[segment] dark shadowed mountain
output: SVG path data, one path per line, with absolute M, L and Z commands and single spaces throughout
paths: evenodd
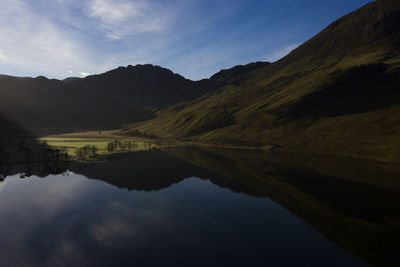
M 167 69 L 148 64 L 124 67 L 120 67 L 102 74 L 89 76 L 84 78 L 70 77 L 62 81 L 41 76 L 34 78 L 24 78 L 0 75 L 0 112 L 15 122 L 35 133 L 40 135 L 91 130 L 117 129 L 128 123 L 134 123 L 154 118 L 156 110 L 180 103 L 190 101 L 229 82 L 237 74 L 244 74 L 267 63 L 259 62 L 245 66 L 239 66 L 229 71 L 225 70 L 212 79 L 197 81 L 191 81 Z
M 128 118 L 141 119 L 151 118 L 151 114 L 141 108 L 137 107 L 122 105 L 116 101 L 105 96 L 85 93 L 78 93 L 71 89 L 70 85 L 57 80 L 50 80 L 44 77 L 30 78 L 20 78 L 4 76 L 0 78 L 0 112 L 10 120 L 36 134 L 44 134 L 87 129 L 116 127 L 122 123 L 128 121 Z
M 194 82 L 161 67 L 150 65 L 138 65 L 136 66 L 121 67 L 103 74 L 90 76 L 85 78 L 68 78 L 63 81 L 53 79 L 51 80 L 41 76 L 36 78 L 23 78 L 1 75 L 0 80 L 0 113 L 5 115 L 12 121 L 33 132 L 41 135 L 45 134 L 92 130 L 113 129 L 120 128 L 124 124 L 146 120 L 154 117 L 154 110 L 170 105 L 193 99 L 205 93 L 218 83 L 206 81 Z
M 374 1 L 334 22 L 321 32 L 280 60 L 272 64 L 262 64 L 248 65 L 251 70 L 243 74 L 239 71 L 246 67 L 238 67 L 216 74 L 211 78 L 232 81 L 222 85 L 219 89 L 206 94 L 194 101 L 166 108 L 158 112 L 155 119 L 127 127 L 126 131 L 138 130 L 159 136 L 167 136 L 198 140 L 207 142 L 269 145 L 282 150 L 362 157 L 374 159 L 400 160 L 400 59 L 400 2 L 393 0 Z
M 74 90 L 79 92 L 86 91 L 98 95 L 106 95 L 120 102 L 147 108 L 150 109 L 157 109 L 196 98 L 208 91 L 211 83 L 198 82 L 194 82 L 174 73 L 167 69 L 148 64 L 146 65 L 140 65 L 124 67 L 120 67 L 102 74 L 89 76 L 83 79 L 73 80 L 70 84 Z

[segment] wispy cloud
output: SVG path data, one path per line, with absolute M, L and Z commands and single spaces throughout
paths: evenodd
M 26 70 L 35 70 L 39 73 L 47 74 L 53 72 L 62 72 L 65 66 L 74 66 L 87 67 L 90 63 L 85 61 L 85 48 L 69 33 L 61 30 L 53 23 L 45 17 L 41 16 L 32 11 L 31 6 L 22 0 L 3 0 L 0 4 L 0 23 L 2 26 L 0 29 L 0 35 L 4 37 L 0 41 L 0 47 L 2 52 L 3 58 L 8 60 L 8 66 L 16 68 L 22 68 Z
M 23 76 L 32 76 L 45 75 L 52 78 L 64 78 L 73 74 L 83 76 L 95 73 L 100 73 L 122 65 L 146 63 L 158 64 L 178 72 L 189 78 L 199 79 L 208 76 L 222 68 L 257 60 L 263 60 L 267 50 L 274 51 L 265 58 L 273 62 L 286 54 L 297 45 L 288 46 L 275 51 L 276 42 L 265 41 L 274 33 L 261 34 L 264 15 L 260 18 L 246 18 L 249 22 L 234 19 L 248 2 L 243 0 L 194 0 L 190 1 L 180 0 L 163 1 L 159 0 L 43 0 L 0 0 L 0 73 Z M 263 35 L 264 41 L 258 39 Z M 287 43 L 294 43 L 293 39 Z
M 105 0 L 92 0 L 89 5 L 89 10 L 91 15 L 95 17 L 99 18 L 106 23 L 114 24 L 112 23 L 118 23 L 127 19 L 133 16 L 142 16 L 142 8 L 140 4 L 136 3 L 119 1 L 120 2 Z
M 160 7 L 147 1 L 104 0 L 91 0 L 87 6 L 87 11 L 89 16 L 98 20 L 101 30 L 105 32 L 107 38 L 114 40 L 118 40 L 130 35 L 148 32 L 156 32 L 164 30 L 169 23 L 169 19 L 167 15 L 163 13 Z
M 0 39 L 0 73 L 26 76 L 46 75 L 50 77 L 63 78 L 71 74 L 70 70 L 83 76 L 93 73 L 98 73 L 121 65 L 143 63 L 154 63 L 154 50 L 165 46 L 169 39 L 169 35 L 163 33 L 171 24 L 172 13 L 163 13 L 164 7 L 147 1 L 107 0 L 92 0 L 85 3 L 75 0 L 58 0 L 50 2 L 42 0 L 38 0 L 34 6 L 29 0 L 1 0 L 0 5 L 0 35 L 4 37 Z M 158 57 L 165 51 L 158 52 Z M 115 41 L 110 45 L 109 40 Z
M 284 57 L 289 54 L 301 44 L 292 44 L 281 48 L 274 51 L 270 54 L 266 56 L 266 61 L 273 62 L 274 62 Z

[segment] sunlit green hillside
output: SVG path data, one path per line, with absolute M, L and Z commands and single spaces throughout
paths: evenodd
M 382 160 L 400 160 L 400 1 L 383 0 L 373 2 L 337 20 L 323 31 L 302 45 L 280 61 L 234 76 L 226 75 L 214 79 L 222 78 L 224 85 L 218 90 L 212 91 L 195 100 L 165 108 L 159 111 L 155 119 L 131 125 L 125 128 L 123 132 L 136 130 L 163 137 L 174 137 L 221 143 L 242 143 L 258 145 L 271 145 L 280 150 L 361 157 Z

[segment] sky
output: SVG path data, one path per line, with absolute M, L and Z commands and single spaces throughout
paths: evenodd
M 197 80 L 209 77 L 220 70 L 256 61 L 276 61 L 322 30 L 336 19 L 362 6 L 371 1 L 365 0 L 199 0 L 0 0 L 0 73 L 9 75 L 35 77 L 41 75 L 51 78 L 82 77 L 92 74 L 98 74 L 122 66 L 148 63 L 165 67 L 190 79 Z

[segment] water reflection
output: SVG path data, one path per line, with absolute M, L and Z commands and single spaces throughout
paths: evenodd
M 0 164 L 0 182 L 4 182 L 7 177 L 10 176 L 17 175 L 21 178 L 25 178 L 33 176 L 37 176 L 43 178 L 48 176 L 51 174 L 61 174 L 66 175 L 68 172 L 68 161 L 41 161 L 43 162 L 31 163 L 24 163 L 8 165 Z
M 112 156 L 94 164 L 71 163 L 68 167 L 71 176 L 51 175 L 46 179 L 37 179 L 38 172 L 28 179 L 21 180 L 16 176 L 9 177 L 2 183 L 0 191 L 0 226 L 4 233 L 0 237 L 0 258 L 5 266 L 132 266 L 224 266 L 306 265 L 311 266 L 362 266 L 368 263 L 383 266 L 398 266 L 397 250 L 400 237 L 399 225 L 400 211 L 398 167 L 387 165 L 289 156 L 252 151 L 188 149 L 173 149 Z

